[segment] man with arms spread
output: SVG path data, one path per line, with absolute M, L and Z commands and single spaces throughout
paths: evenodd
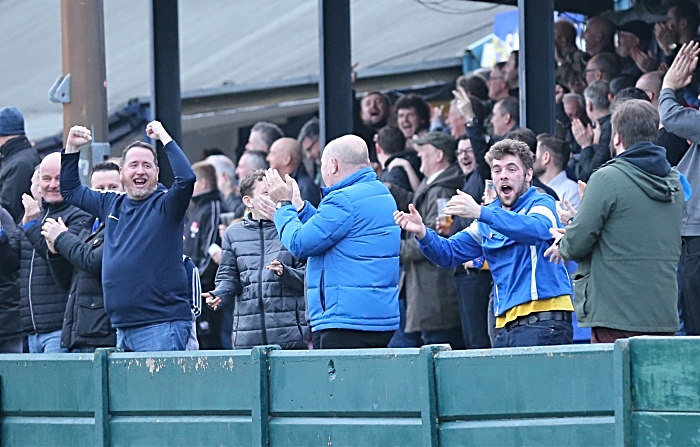
M 330 142 L 323 152 L 321 169 L 326 189 L 318 209 L 301 200 L 298 187 L 289 175 L 285 182 L 274 169 L 266 173 L 270 197 L 278 206 L 274 219 L 282 242 L 296 258 L 308 258 L 307 275 L 309 314 L 313 333 L 318 331 L 321 349 L 344 348 L 375 348 L 386 347 L 399 324 L 398 299 L 400 229 L 393 224 L 392 213 L 396 208 L 393 197 L 369 166 L 368 148 L 358 136 L 346 135 Z
M 510 347 L 567 344 L 572 342 L 571 303 L 571 288 L 567 272 L 563 266 L 547 262 L 543 256 L 551 239 L 549 229 L 561 227 L 556 215 L 554 198 L 537 192 L 532 185 L 534 156 L 525 143 L 507 139 L 493 145 L 486 156 L 492 167 L 492 175 L 498 198 L 488 206 L 480 206 L 470 195 L 460 192 L 449 201 L 444 213 L 478 219 L 468 228 L 447 239 L 441 237 L 431 229 L 427 229 L 414 206 L 410 205 L 410 214 L 396 211 L 395 221 L 403 229 L 416 235 L 419 246 L 428 259 L 445 268 L 450 268 L 483 255 L 489 263 L 494 281 L 494 310 L 496 317 L 496 326 L 502 329 L 496 339 L 493 347 Z
M 182 258 L 184 217 L 191 198 L 196 177 L 182 151 L 159 122 L 153 121 L 146 126 L 147 135 L 162 142 L 175 176 L 175 182 L 169 190 L 157 189 L 158 168 L 155 149 L 149 144 L 138 141 L 124 149 L 121 176 L 127 195 L 110 192 L 97 192 L 81 185 L 78 176 L 79 147 L 91 141 L 90 131 L 80 125 L 71 128 L 63 157 L 61 191 L 67 201 L 88 211 L 105 222 L 105 243 L 102 274 L 103 278 L 105 308 L 117 333 L 117 346 L 132 351 L 155 351 L 184 350 L 192 328 L 190 289 Z

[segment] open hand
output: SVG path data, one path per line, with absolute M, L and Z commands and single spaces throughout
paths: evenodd
M 26 193 L 22 195 L 22 203 L 25 211 L 23 219 L 23 224 L 26 224 L 31 221 L 39 219 L 41 215 L 41 209 L 38 201 L 31 196 Z
M 426 229 L 421 216 L 412 203 L 409 206 L 409 214 L 402 211 L 395 211 L 393 215 L 396 223 L 398 225 L 405 231 L 415 234 L 419 239 L 423 239 L 426 234 Z
M 659 61 L 658 60 L 651 51 L 645 52 L 636 47 L 635 46 L 632 50 L 630 55 L 633 60 L 639 69 L 644 73 L 648 73 L 657 69 L 659 65 Z
M 293 197 L 293 187 L 290 181 L 291 177 L 287 176 L 287 181 L 283 180 L 279 173 L 276 169 L 270 168 L 265 173 L 265 180 L 267 185 L 270 198 L 275 203 L 285 200 L 291 201 Z
M 545 251 L 544 256 L 549 257 L 550 261 L 559 264 L 564 264 L 565 260 L 560 254 L 558 245 L 561 239 L 564 235 L 567 229 L 559 228 L 550 228 L 550 232 L 554 238 L 554 242 L 550 248 Z
M 696 42 L 692 41 L 684 44 L 663 78 L 662 89 L 666 88 L 670 88 L 674 90 L 679 90 L 688 85 L 692 80 L 692 76 L 698 62 L 698 55 L 700 52 L 700 44 Z
M 264 195 L 259 195 L 253 199 L 258 212 L 263 218 L 270 221 L 274 220 L 274 215 L 276 211 L 276 204 L 268 197 Z
M 577 212 L 568 200 L 564 199 L 564 205 L 566 208 L 562 207 L 562 201 L 556 201 L 556 209 L 560 222 L 564 225 L 568 225 L 575 216 Z
M 448 215 L 454 215 L 467 218 L 478 219 L 481 215 L 481 205 L 474 200 L 472 196 L 460 190 L 457 190 L 457 194 L 452 197 L 448 202 L 446 207 L 443 212 Z
M 572 121 L 572 127 L 571 127 L 574 138 L 581 148 L 584 148 L 592 145 L 594 137 L 593 130 L 590 124 L 588 126 L 584 126 L 584 125 L 580 119 L 576 119 Z
M 475 115 L 473 111 L 473 107 L 470 99 L 465 90 L 460 86 L 457 90 L 453 90 L 453 95 L 457 102 L 457 107 L 461 115 L 468 121 L 472 119 Z

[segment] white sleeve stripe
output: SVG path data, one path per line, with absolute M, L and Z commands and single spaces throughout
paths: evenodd
M 535 206 L 531 208 L 527 215 L 538 214 L 542 215 L 550 220 L 553 228 L 558 228 L 557 219 L 549 208 L 539 205 L 541 206 Z
M 482 242 L 482 236 L 479 230 L 477 221 L 475 219 L 470 225 L 470 226 L 461 231 L 463 231 L 470 235 L 477 243 L 481 244 Z

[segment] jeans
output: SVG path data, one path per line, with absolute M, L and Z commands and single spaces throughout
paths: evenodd
M 193 317 L 192 325 L 192 329 L 190 333 L 186 347 L 186 351 L 195 351 L 200 350 L 200 347 L 197 336 L 197 320 Z
M 29 353 L 67 353 L 68 349 L 61 347 L 61 341 L 62 331 L 60 330 L 46 333 L 38 333 L 29 335 L 28 337 Z
M 177 320 L 179 321 L 168 322 L 145 326 L 124 328 L 117 328 L 117 347 L 124 349 L 125 351 L 138 352 L 161 351 L 185 351 L 192 328 L 192 320 Z
M 684 326 L 687 335 L 700 335 L 700 236 L 696 237 L 682 237 L 682 249 L 678 272 L 679 281 L 680 301 Z
M 0 353 L 23 353 L 23 336 L 13 338 L 9 338 L 5 340 L 0 341 Z
M 497 336 L 493 348 L 516 347 L 545 346 L 571 344 L 573 340 L 573 328 L 571 322 L 552 320 L 546 320 L 511 328 L 505 327 L 501 329 Z
M 392 348 L 420 347 L 423 343 L 423 342 L 420 332 L 405 332 L 406 316 L 406 299 L 399 299 L 399 304 L 400 324 L 399 329 L 395 331 L 393 336 L 387 347 Z M 316 348 L 315 343 L 314 346 Z
M 490 271 L 470 269 L 455 275 L 455 279 L 463 337 L 466 349 L 482 349 L 492 347 L 488 332 L 488 316 L 489 296 L 492 286 L 492 280 Z
M 444 330 L 423 331 L 420 333 L 422 340 L 421 346 L 422 345 L 449 344 L 453 350 L 465 349 L 461 326 Z

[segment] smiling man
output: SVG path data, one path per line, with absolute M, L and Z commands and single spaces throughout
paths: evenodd
M 196 177 L 185 155 L 159 122 L 153 121 L 146 126 L 146 135 L 162 142 L 175 176 L 175 182 L 169 190 L 159 187 L 157 181 L 159 171 L 155 148 L 139 140 L 131 144 L 123 152 L 121 177 L 126 193 L 98 192 L 81 185 L 78 175 L 79 148 L 91 141 L 90 130 L 75 125 L 70 130 L 61 165 L 61 193 L 67 201 L 99 217 L 105 224 L 105 233 L 102 276 L 105 308 L 113 325 L 117 330 L 117 346 L 130 351 L 162 351 L 185 350 L 192 326 L 189 281 L 182 259 L 184 218 L 191 198 Z
M 409 208 L 411 213 L 395 212 L 395 220 L 403 229 L 416 235 L 420 249 L 429 260 L 444 268 L 451 268 L 483 255 L 489 263 L 494 282 L 494 311 L 497 318 L 496 326 L 502 329 L 492 347 L 511 347 L 568 344 L 572 342 L 571 312 L 573 308 L 571 300 L 571 287 L 565 267 L 547 261 L 544 256 L 552 238 L 548 229 L 561 227 L 556 215 L 554 198 L 538 192 L 532 185 L 534 157 L 526 143 L 507 139 L 493 145 L 486 156 L 492 167 L 492 175 L 498 198 L 488 206 L 481 206 L 469 195 L 461 192 L 449 201 L 444 213 L 458 216 L 477 219 L 466 229 L 447 239 L 440 237 L 435 231 L 426 228 L 420 215 L 412 204 Z

